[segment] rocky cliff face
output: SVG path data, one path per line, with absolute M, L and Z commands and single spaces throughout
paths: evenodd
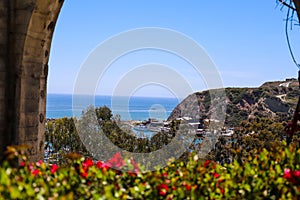
M 267 117 L 277 121 L 284 120 L 286 121 L 291 118 L 297 103 L 300 91 L 297 79 L 288 79 L 285 81 L 267 82 L 257 88 L 225 88 L 226 98 L 226 115 L 225 124 L 228 126 L 237 126 L 241 120 L 245 120 L 254 117 Z M 197 120 L 201 118 L 208 118 L 212 119 L 212 113 L 217 109 L 222 110 L 218 112 L 225 112 L 224 108 L 219 109 L 215 106 L 219 99 L 214 98 L 209 91 L 204 91 L 200 92 L 197 92 L 189 96 L 178 105 L 169 116 L 168 120 L 172 120 L 181 117 L 190 117 Z M 183 109 L 189 106 L 193 106 L 195 109 L 189 109 L 189 112 L 182 113 Z

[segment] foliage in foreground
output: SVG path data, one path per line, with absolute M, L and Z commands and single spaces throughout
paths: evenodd
M 264 148 L 254 157 L 250 156 L 246 162 L 242 163 L 235 161 L 233 163 L 222 166 L 210 161 L 203 162 L 198 159 L 197 155 L 190 155 L 190 161 L 185 164 L 182 162 L 172 162 L 167 166 L 152 172 L 142 172 L 133 160 L 121 158 L 118 153 L 105 163 L 100 161 L 96 162 L 88 158 L 84 159 L 76 155 L 69 155 L 69 164 L 64 166 L 48 165 L 42 162 L 32 163 L 28 163 L 22 152 L 13 147 L 8 147 L 8 158 L 12 159 L 17 156 L 20 161 L 19 167 L 13 167 L 9 164 L 10 160 L 5 161 L 0 168 L 0 199 L 30 199 L 35 198 L 39 199 L 43 197 L 47 199 L 160 199 L 283 199 L 298 199 L 300 196 L 300 150 L 296 150 L 293 146 L 288 147 L 284 146 L 278 148 L 277 151 L 268 151 Z M 123 168 L 130 172 L 123 172 L 112 169 L 117 166 Z

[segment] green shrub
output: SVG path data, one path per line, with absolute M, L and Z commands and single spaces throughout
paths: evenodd
M 299 199 L 300 195 L 300 151 L 293 146 L 288 147 L 284 144 L 275 151 L 270 152 L 264 149 L 255 156 L 249 156 L 246 162 L 242 163 L 235 161 L 233 163 L 222 166 L 210 161 L 203 161 L 199 160 L 197 155 L 193 154 L 189 156 L 190 161 L 186 164 L 182 162 L 171 162 L 165 167 L 152 172 L 143 172 L 139 166 L 131 159 L 124 159 L 118 153 L 105 163 L 100 161 L 93 161 L 87 158 L 85 159 L 77 155 L 70 155 L 67 165 L 60 166 L 54 165 L 49 165 L 42 162 L 28 163 L 23 152 L 13 147 L 9 147 L 7 153 L 9 159 L 13 159 L 17 156 L 20 160 L 19 167 L 12 167 L 9 163 L 10 160 L 5 161 L 0 168 L 0 199 L 98 199 Z M 119 171 L 114 169 L 117 165 L 130 172 Z

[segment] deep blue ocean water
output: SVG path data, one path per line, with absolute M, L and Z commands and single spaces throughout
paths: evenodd
M 99 107 L 105 105 L 111 109 L 114 115 L 118 114 L 121 115 L 121 120 L 146 120 L 150 118 L 155 118 L 161 120 L 167 119 L 170 114 L 179 102 L 180 100 L 176 98 L 150 97 L 121 97 L 101 96 L 93 96 L 94 102 L 94 106 Z M 73 108 L 73 96 L 70 94 L 47 94 L 47 118 L 53 118 L 70 117 L 74 116 L 80 117 L 83 108 L 89 106 L 87 105 L 81 106 Z M 86 96 L 82 95 L 76 98 L 85 103 L 92 96 Z

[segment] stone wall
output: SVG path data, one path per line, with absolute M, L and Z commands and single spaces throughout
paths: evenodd
M 6 105 L 5 101 L 6 101 L 5 97 L 6 75 L 6 64 L 8 59 L 7 58 L 7 41 L 7 29 L 8 13 L 7 15 L 8 9 L 8 2 L 10 1 L 0 1 L 0 149 L 1 147 L 0 152 L 3 151 L 4 146 L 7 139 L 7 134 L 5 134 L 6 129 L 5 129 L 7 121 L 6 120 Z
M 0 101 L 0 151 L 3 152 L 7 145 L 13 145 L 24 144 L 28 145 L 31 160 L 37 160 L 43 158 L 46 104 L 46 89 L 48 68 L 48 64 L 51 42 L 57 18 L 63 3 L 63 0 L 1 0 L 0 5 Z M 0 158 L 4 154 L 0 152 Z

